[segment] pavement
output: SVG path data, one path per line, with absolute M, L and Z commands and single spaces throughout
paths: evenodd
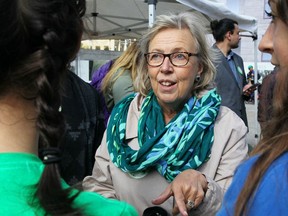
M 248 144 L 252 147 L 256 147 L 254 146 L 257 145 L 258 142 L 260 137 L 260 133 L 261 131 L 260 126 L 257 120 L 257 103 L 255 106 L 255 103 L 246 103 L 246 110 L 248 121 L 249 132 L 248 133 L 247 140 Z

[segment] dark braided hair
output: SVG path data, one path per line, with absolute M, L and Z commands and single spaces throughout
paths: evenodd
M 65 78 L 69 64 L 75 57 L 79 49 L 83 28 L 82 17 L 85 13 L 86 5 L 84 0 L 0 0 L 0 65 L 0 97 L 7 92 L 14 92 L 29 100 L 34 100 L 37 113 L 37 125 L 40 134 L 41 148 L 57 148 L 62 134 L 64 130 L 64 121 L 62 115 L 58 110 L 61 103 L 61 89 L 62 79 Z M 72 202 L 78 194 L 70 195 L 70 189 L 63 190 L 61 184 L 57 163 L 51 163 L 46 165 L 43 173 L 36 190 L 35 198 L 49 215 L 81 215 L 81 210 L 72 208 Z

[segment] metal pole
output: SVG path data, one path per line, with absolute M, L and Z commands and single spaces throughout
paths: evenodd
M 156 8 L 157 0 L 148 0 L 148 6 L 149 12 L 148 10 L 149 16 L 148 15 L 149 19 L 149 25 L 147 26 L 152 27 L 153 24 L 155 19 L 156 13 Z
M 255 126 L 256 132 L 254 136 L 258 144 L 260 137 L 260 129 L 258 121 L 258 89 L 256 89 L 256 91 L 254 93 L 254 102 L 255 120 Z M 258 50 L 257 43 L 257 34 L 254 38 L 253 36 L 254 46 L 254 83 L 258 83 L 258 70 L 257 51 Z

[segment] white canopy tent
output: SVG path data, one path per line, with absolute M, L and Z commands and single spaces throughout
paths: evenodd
M 219 2 L 216 0 L 175 0 L 178 2 L 204 14 L 211 19 L 216 19 L 229 18 L 237 21 L 241 30 L 244 31 L 250 32 L 253 36 L 257 36 L 257 22 L 256 18 L 249 16 L 237 14 L 232 11 L 223 3 Z
M 202 13 L 207 24 L 213 19 L 219 19 L 226 17 L 237 20 L 241 29 L 248 32 L 255 36 L 257 35 L 257 22 L 255 18 L 234 13 L 226 7 L 226 5 L 215 0 L 87 0 L 86 22 L 89 30 L 91 39 L 119 39 L 140 38 L 143 33 L 148 27 L 152 25 L 156 15 L 167 14 L 171 12 L 192 11 Z
M 191 10 L 192 12 L 192 9 L 184 5 L 179 3 L 174 0 L 131 0 L 87 0 L 86 23 L 90 32 L 90 35 L 86 36 L 89 39 L 131 39 L 140 38 L 145 30 L 147 30 L 148 26 L 152 24 L 154 20 L 156 15 L 162 14 L 166 14 L 170 12 L 178 12 L 182 11 Z

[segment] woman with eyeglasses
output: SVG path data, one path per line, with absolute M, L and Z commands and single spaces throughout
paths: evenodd
M 205 31 L 198 16 L 190 13 L 175 14 L 158 16 L 153 26 L 140 41 L 141 52 L 145 53 L 138 66 L 138 73 L 134 84 L 139 92 L 129 97 L 114 107 L 101 145 L 96 152 L 93 174 L 84 179 L 83 185 L 86 190 L 96 191 L 107 197 L 126 201 L 134 206 L 138 211 L 139 215 L 149 215 L 150 209 L 153 215 L 214 215 L 220 207 L 223 195 L 230 183 L 235 169 L 242 160 L 246 158 L 248 150 L 245 140 L 247 129 L 242 120 L 233 112 L 229 108 L 221 106 L 221 99 L 213 86 L 213 81 L 215 73 L 205 35 Z M 165 210 L 166 214 L 159 210 Z

